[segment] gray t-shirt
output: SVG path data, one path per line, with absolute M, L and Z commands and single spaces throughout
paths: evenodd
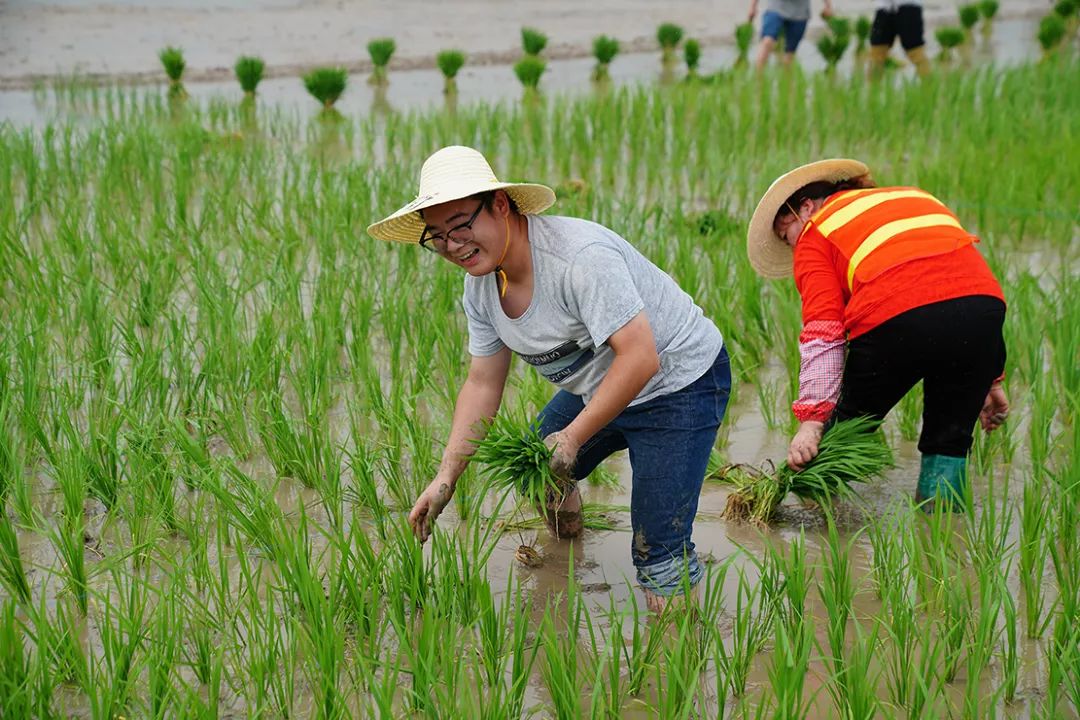
M 506 345 L 551 382 L 589 402 L 615 357 L 606 340 L 644 309 L 649 320 L 660 359 L 660 369 L 630 404 L 634 405 L 681 389 L 700 377 L 712 365 L 722 346 L 722 337 L 716 326 L 675 282 L 615 232 L 593 222 L 575 218 L 531 215 L 527 216 L 534 275 L 533 300 L 520 318 L 508 318 L 501 307 L 494 274 L 465 278 L 463 305 L 468 323 L 470 353 L 475 356 L 490 356 Z
M 796 21 L 809 20 L 811 14 L 810 9 L 810 0 L 767 0 L 766 9 L 776 12 L 783 18 Z

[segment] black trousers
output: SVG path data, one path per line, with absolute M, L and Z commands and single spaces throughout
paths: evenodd
M 911 50 L 924 45 L 924 26 L 922 10 L 921 6 L 911 5 L 900 5 L 895 11 L 877 10 L 871 27 L 870 40 L 870 45 L 882 45 L 891 47 L 898 35 L 904 50 Z
M 835 415 L 837 421 L 865 415 L 882 419 L 920 379 L 924 384 L 923 425 L 918 446 L 921 453 L 965 457 L 972 444 L 974 427 L 991 384 L 1003 371 L 1006 354 L 1002 331 L 1006 305 L 1000 300 L 989 296 L 968 296 L 918 307 L 901 314 L 849 342 L 840 396 Z

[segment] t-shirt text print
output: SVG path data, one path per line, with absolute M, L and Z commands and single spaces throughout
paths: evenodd
M 521 355 L 522 360 L 533 367 L 548 380 L 553 383 L 558 383 L 570 377 L 593 359 L 594 353 L 591 347 L 581 347 L 576 341 L 570 340 L 549 351 L 542 353 L 530 355 Z

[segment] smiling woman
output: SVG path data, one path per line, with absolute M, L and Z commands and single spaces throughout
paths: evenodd
M 731 377 L 721 334 L 688 294 L 622 237 L 600 225 L 580 219 L 538 215 L 555 202 L 554 193 L 544 185 L 499 182 L 483 155 L 470 148 L 454 146 L 435 152 L 422 166 L 418 198 L 367 231 L 375 238 L 418 244 L 465 270 L 463 303 L 469 331 L 470 372 L 457 398 L 450 436 L 436 477 L 417 499 L 409 518 L 418 537 L 426 540 L 501 401 L 513 352 L 559 389 L 535 422 L 552 453 L 551 467 L 562 491 L 551 493 L 541 512 L 555 535 L 572 538 L 582 533 L 581 498 L 576 485 L 612 453 L 629 448 L 633 475 L 631 510 L 633 560 L 650 608 L 661 612 L 669 598 L 698 583 L 703 573 L 690 537 L 709 454 L 726 409 Z

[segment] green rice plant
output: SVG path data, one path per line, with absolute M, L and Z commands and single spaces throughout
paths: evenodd
M 854 22 L 854 31 L 856 38 L 856 53 L 860 54 L 864 52 L 869 40 L 872 27 L 872 23 L 869 17 L 863 15 L 859 15 Z
M 822 581 L 817 588 L 827 614 L 827 624 L 826 633 L 829 645 L 826 664 L 830 671 L 829 690 L 841 717 L 871 718 L 874 713 L 866 714 L 866 687 L 868 668 L 863 664 L 857 667 L 852 666 L 847 655 L 847 626 L 852 613 L 856 589 L 851 570 L 851 551 L 859 537 L 858 532 L 845 543 L 841 542 L 832 512 L 826 510 L 827 530 L 827 542 Z M 862 648 L 861 644 L 857 641 L 852 650 Z M 871 686 L 870 699 L 874 698 Z
M 984 21 L 986 27 L 988 27 L 998 12 L 999 6 L 998 0 L 981 0 L 978 4 L 979 12 Z
M 809 709 L 809 701 L 804 698 L 805 682 L 809 667 L 811 649 L 813 644 L 813 624 L 809 617 L 791 622 L 783 621 L 774 623 L 774 639 L 771 662 L 768 671 L 770 685 L 776 704 L 773 717 L 797 720 L 806 717 Z
M 913 442 L 918 438 L 919 428 L 923 410 L 923 401 L 922 380 L 901 399 L 897 406 L 897 414 L 898 426 L 902 440 Z
M 748 62 L 749 51 L 752 45 L 754 33 L 753 23 L 747 22 L 736 25 L 735 30 L 735 37 L 738 56 L 737 54 L 736 66 L 745 66 Z
M 851 485 L 881 476 L 893 464 L 891 451 L 882 441 L 878 431 L 879 423 L 871 419 L 858 418 L 836 424 L 825 433 L 820 443 L 818 456 L 801 471 L 796 471 L 784 464 L 773 475 L 758 471 L 746 476 L 733 478 L 734 486 L 729 496 L 724 512 L 725 518 L 749 521 L 761 525 L 767 524 L 778 506 L 789 493 L 808 500 L 821 501 L 834 496 L 847 496 L 852 492 Z
M 436 57 L 436 63 L 444 77 L 444 93 L 449 95 L 455 93 L 457 88 L 456 81 L 456 76 L 466 62 L 466 56 L 464 52 L 459 50 L 445 50 L 439 52 Z
M 683 46 L 684 59 L 687 67 L 688 75 L 692 77 L 696 75 L 701 56 L 701 47 L 699 42 L 694 39 L 687 39 Z
M 546 61 L 541 58 L 536 56 L 528 55 L 519 60 L 513 67 L 516 76 L 527 91 L 535 91 L 538 87 L 541 78 L 546 69 Z
M 168 93 L 170 99 L 183 99 L 187 94 L 182 83 L 182 78 L 186 65 L 182 49 L 168 45 L 157 54 L 169 80 L 169 89 Z
M 955 679 L 967 642 L 967 635 L 971 620 L 973 605 L 969 586 L 961 578 L 953 578 L 951 582 L 946 583 L 943 589 L 943 608 L 944 614 L 937 627 L 943 642 L 943 680 L 949 684 Z
M 593 38 L 592 49 L 596 62 L 592 76 L 593 80 L 600 81 L 609 78 L 609 66 L 619 51 L 619 42 L 616 38 L 606 35 L 600 35 Z
M 304 86 L 311 95 L 322 104 L 324 110 L 331 110 L 346 88 L 348 74 L 346 68 L 338 68 L 324 67 L 312 70 L 303 77 Z
M 1040 21 L 1037 33 L 1037 38 L 1046 56 L 1058 48 L 1066 34 L 1066 23 L 1062 16 L 1055 12 L 1043 17 Z
M 538 29 L 529 27 L 522 27 L 521 32 L 522 45 L 524 52 L 527 56 L 539 56 L 547 46 L 548 42 L 548 36 Z
M 17 614 L 16 603 L 10 599 L 4 599 L 0 611 L 0 709 L 5 717 L 33 717 L 35 713 L 32 692 L 32 660 L 30 652 L 25 646 L 23 633 Z
M 754 657 L 761 651 L 771 634 L 775 614 L 772 600 L 760 584 L 750 582 L 743 570 L 739 567 L 730 648 L 717 633 L 714 642 L 714 662 L 718 670 L 718 675 L 727 678 L 727 691 L 732 697 L 739 698 L 745 694 L 749 673 Z
M 951 59 L 952 51 L 964 42 L 964 29 L 953 26 L 945 26 L 935 29 L 935 37 L 941 48 L 940 58 L 943 62 Z
M 1066 19 L 1072 18 L 1080 7 L 1076 0 L 1057 0 L 1053 6 L 1054 13 Z
M 64 519 L 59 523 L 48 527 L 47 532 L 58 558 L 62 561 L 64 568 L 63 578 L 66 592 L 72 597 L 82 617 L 86 617 L 89 609 L 89 574 L 85 559 L 86 545 L 85 525 L 82 516 Z
M 978 602 L 974 618 L 970 626 L 970 636 L 966 651 L 966 677 L 964 701 L 964 713 L 970 717 L 984 716 L 990 708 L 995 707 L 998 701 L 996 692 L 987 698 L 980 679 L 991 661 L 998 643 L 1000 631 L 999 624 L 1003 602 L 1003 595 L 1008 592 L 1002 579 L 1010 574 L 1011 562 L 1000 568 L 980 569 L 977 585 Z
M 1047 534 L 1051 524 L 1051 508 L 1045 501 L 1043 487 L 1033 476 L 1025 483 L 1022 495 L 1020 515 L 1020 536 L 1018 546 L 1018 573 L 1024 600 L 1025 631 L 1028 638 L 1037 640 L 1047 628 L 1043 618 L 1045 603 L 1043 583 L 1050 541 Z
M 265 63 L 260 57 L 248 56 L 242 56 L 235 62 L 234 71 L 244 93 L 249 96 L 254 96 L 258 85 L 264 77 Z
M 391 38 L 377 38 L 370 41 L 366 46 L 373 65 L 373 70 L 369 82 L 376 85 L 387 84 L 387 67 L 396 49 L 396 42 Z
M 8 593 L 10 597 L 26 605 L 30 604 L 31 598 L 30 587 L 19 550 L 19 545 L 13 524 L 4 512 L 0 509 L 0 586 Z
M 1006 704 L 1011 706 L 1015 701 L 1019 683 L 1020 665 L 1019 634 L 1019 622 L 1016 602 L 1011 593 L 1006 591 L 1001 594 L 1002 605 L 1004 645 L 1000 660 L 1002 680 L 1001 696 Z
M 168 717 L 177 700 L 176 681 L 175 672 L 182 640 L 180 618 L 177 607 L 177 595 L 171 592 L 162 595 L 155 610 L 151 629 L 148 634 L 146 670 L 148 703 L 151 716 L 155 718 Z
M 684 31 L 682 27 L 676 24 L 667 22 L 662 24 L 658 27 L 656 35 L 657 41 L 662 51 L 662 58 L 665 63 L 673 61 L 675 51 L 684 36 Z
M 958 16 L 961 25 L 969 36 L 980 18 L 981 12 L 980 7 L 978 3 L 969 3 L 960 6 L 958 9 Z
M 827 20 L 829 32 L 819 38 L 816 44 L 819 51 L 825 60 L 829 69 L 833 71 L 850 45 L 851 33 L 851 25 L 849 19 L 831 15 Z
M 638 602 L 635 594 L 630 594 L 628 616 L 630 617 L 632 630 L 629 646 L 625 648 L 625 657 L 628 679 L 627 693 L 632 697 L 638 697 L 642 691 L 650 670 L 662 651 L 664 639 L 664 629 L 660 623 L 649 624 L 647 632 L 642 632 Z
M 695 718 L 699 710 L 698 704 L 699 684 L 709 655 L 702 652 L 695 636 L 707 634 L 701 627 L 696 613 L 677 613 L 675 617 L 675 634 L 672 640 L 663 647 L 663 661 L 656 664 L 656 683 L 659 693 L 656 709 L 659 717 L 670 718 Z
M 534 508 L 543 508 L 550 494 L 562 494 L 562 483 L 553 473 L 550 466 L 552 451 L 546 446 L 537 426 L 509 413 L 498 414 L 489 424 L 484 439 L 478 442 L 471 460 L 484 465 L 480 473 L 488 480 L 490 489 L 503 493 L 513 489 Z

